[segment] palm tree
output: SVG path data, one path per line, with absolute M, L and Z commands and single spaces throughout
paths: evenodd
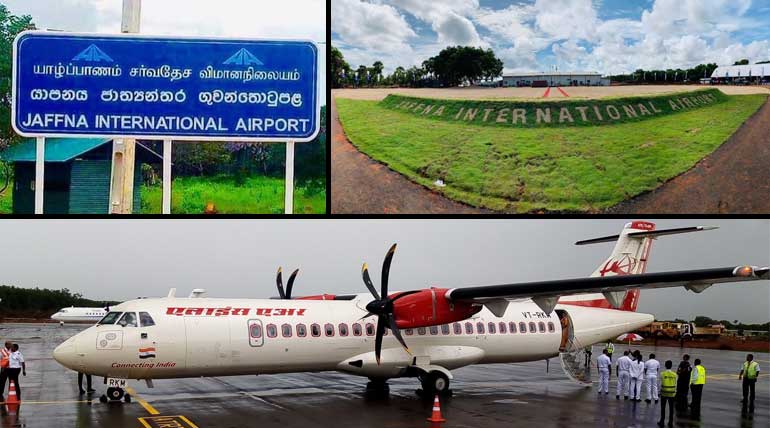
M 384 64 L 380 61 L 376 61 L 373 65 L 371 69 L 372 73 L 371 78 L 372 76 L 372 83 L 374 84 L 380 81 L 384 67 Z

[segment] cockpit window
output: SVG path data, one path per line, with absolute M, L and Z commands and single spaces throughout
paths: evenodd
M 122 312 L 109 312 L 97 323 L 100 324 L 115 324 L 116 320 L 121 316 Z
M 155 325 L 154 321 L 150 315 L 146 312 L 139 312 L 139 316 L 141 325 L 143 327 L 153 326 Z
M 137 327 L 137 321 L 135 313 L 131 312 L 127 312 L 119 319 L 118 324 L 124 327 Z

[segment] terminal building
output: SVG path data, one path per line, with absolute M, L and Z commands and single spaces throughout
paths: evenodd
M 731 84 L 770 83 L 770 64 L 752 64 L 750 65 L 719 66 L 712 74 L 710 83 L 716 84 L 721 83 Z
M 503 87 L 555 87 L 560 86 L 564 87 L 569 86 L 610 86 L 610 79 L 604 77 L 600 74 L 595 72 L 541 72 L 539 73 L 521 73 L 504 75 L 500 84 Z

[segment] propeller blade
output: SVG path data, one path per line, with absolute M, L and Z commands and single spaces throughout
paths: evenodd
M 291 296 L 293 284 L 296 277 L 298 273 L 299 269 L 296 269 L 296 270 L 292 272 L 288 281 L 286 289 L 286 298 L 291 300 Z
M 385 328 L 385 324 L 382 316 L 378 316 L 375 341 L 375 354 L 377 365 L 380 365 L 381 347 Z
M 280 299 L 284 299 L 286 298 L 286 294 L 285 294 L 282 282 L 282 269 L 280 266 L 277 272 L 277 274 L 276 281 Z
M 381 284 L 381 294 L 383 298 L 388 295 L 388 284 L 389 272 L 392 260 L 397 244 L 394 243 L 390 248 L 387 253 L 383 263 L 382 271 Z
M 388 315 L 389 327 L 392 332 L 397 339 L 408 353 L 412 356 L 412 354 L 409 348 L 406 344 L 401 334 L 399 329 L 396 324 L 395 319 L 392 315 Z
M 364 282 L 367 288 L 376 300 L 379 300 L 380 298 L 370 278 L 368 270 L 368 266 L 365 262 L 362 267 L 362 273 Z
M 357 320 L 360 321 L 366 319 L 368 317 L 376 315 L 370 312 L 367 313 L 367 314 Z

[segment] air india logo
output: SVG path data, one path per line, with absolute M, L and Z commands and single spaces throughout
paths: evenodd
M 617 260 L 611 260 L 607 261 L 600 271 L 600 274 L 603 278 L 608 273 L 613 273 L 616 275 L 626 275 L 630 274 L 633 270 L 636 264 L 636 260 L 625 254 L 621 259 Z

